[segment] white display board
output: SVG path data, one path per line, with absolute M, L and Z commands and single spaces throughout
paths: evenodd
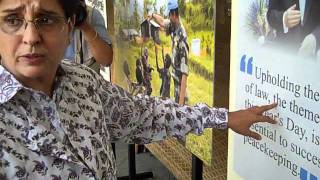
M 278 120 L 278 125 L 262 124 L 256 124 L 250 128 L 264 137 L 259 141 L 230 132 L 229 136 L 228 179 L 265 180 L 277 179 L 290 180 L 298 179 L 305 180 L 316 180 L 320 178 L 320 62 L 315 55 L 307 58 L 298 55 L 298 50 L 284 48 L 277 40 L 279 33 L 269 25 L 267 19 L 268 1 L 262 0 L 249 0 L 245 1 L 233 1 L 232 14 L 232 32 L 231 71 L 232 75 L 230 92 L 231 96 L 230 106 L 232 110 L 238 110 L 257 105 L 268 104 L 274 102 L 278 103 L 277 109 L 270 111 L 268 115 Z

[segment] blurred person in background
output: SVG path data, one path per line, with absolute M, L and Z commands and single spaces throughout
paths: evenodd
M 110 37 L 108 36 L 104 18 L 100 12 L 96 9 L 86 5 L 85 0 L 80 0 L 80 3 L 76 11 L 76 17 L 75 28 L 72 34 L 71 42 L 70 43 L 65 54 L 65 59 L 79 63 L 84 64 L 88 66 L 97 72 L 99 72 L 101 66 L 110 66 L 113 60 L 113 56 L 112 43 Z

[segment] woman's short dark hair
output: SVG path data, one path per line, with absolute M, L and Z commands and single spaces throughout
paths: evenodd
M 69 18 L 73 16 L 74 15 L 75 15 L 77 9 L 80 4 L 80 0 L 59 0 L 59 2 L 61 5 L 64 11 L 66 19 L 67 18 Z

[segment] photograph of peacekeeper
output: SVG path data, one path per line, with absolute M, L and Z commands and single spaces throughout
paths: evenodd
M 215 17 L 214 13 L 215 1 L 201 0 L 196 1 L 164 0 L 148 1 L 150 0 L 132 0 L 130 1 L 114 1 L 115 27 L 114 42 L 115 60 L 113 64 L 113 82 L 127 89 L 133 94 L 140 94 L 143 96 L 150 94 L 160 99 L 171 99 L 180 104 L 194 105 L 204 101 L 207 104 L 213 104 L 214 99 L 213 94 L 214 87 L 212 82 L 214 81 L 214 23 Z M 212 131 L 207 129 L 202 137 L 190 136 L 186 139 L 186 147 L 200 158 L 207 164 L 211 164 L 212 160 Z M 129 67 L 130 75 L 128 77 L 123 69 L 124 60 Z M 193 48 L 195 44 L 197 45 L 197 51 Z M 187 84 L 187 80 L 192 83 Z M 161 50 L 163 54 L 161 58 Z
M 275 41 L 283 46 L 291 49 L 298 53 L 300 56 L 308 58 L 316 56 L 320 41 L 319 37 L 320 21 L 320 0 L 270 0 L 267 15 L 267 19 L 270 26 L 276 30 L 276 37 Z
M 181 21 L 180 21 L 178 0 L 168 0 L 168 4 L 167 8 L 169 12 L 169 19 L 164 19 L 161 15 L 153 13 L 149 15 L 149 19 L 153 19 L 155 21 L 166 31 L 166 35 L 171 36 L 172 46 L 172 57 L 173 65 L 172 63 L 173 69 L 172 76 L 174 80 L 174 92 L 175 102 L 182 104 L 184 104 L 187 99 L 187 94 L 186 90 L 187 86 L 187 77 L 189 72 L 188 67 L 188 57 L 189 47 L 187 41 L 187 36 L 186 31 Z

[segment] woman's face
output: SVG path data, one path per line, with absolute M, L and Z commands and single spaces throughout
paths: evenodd
M 68 45 L 68 41 L 72 27 L 71 23 L 65 19 L 62 7 L 57 0 L 0 0 L 0 46 L 1 64 L 9 71 L 16 76 L 17 79 L 24 81 L 38 79 L 42 79 L 47 76 L 54 76 L 57 68 L 64 54 L 65 49 Z

